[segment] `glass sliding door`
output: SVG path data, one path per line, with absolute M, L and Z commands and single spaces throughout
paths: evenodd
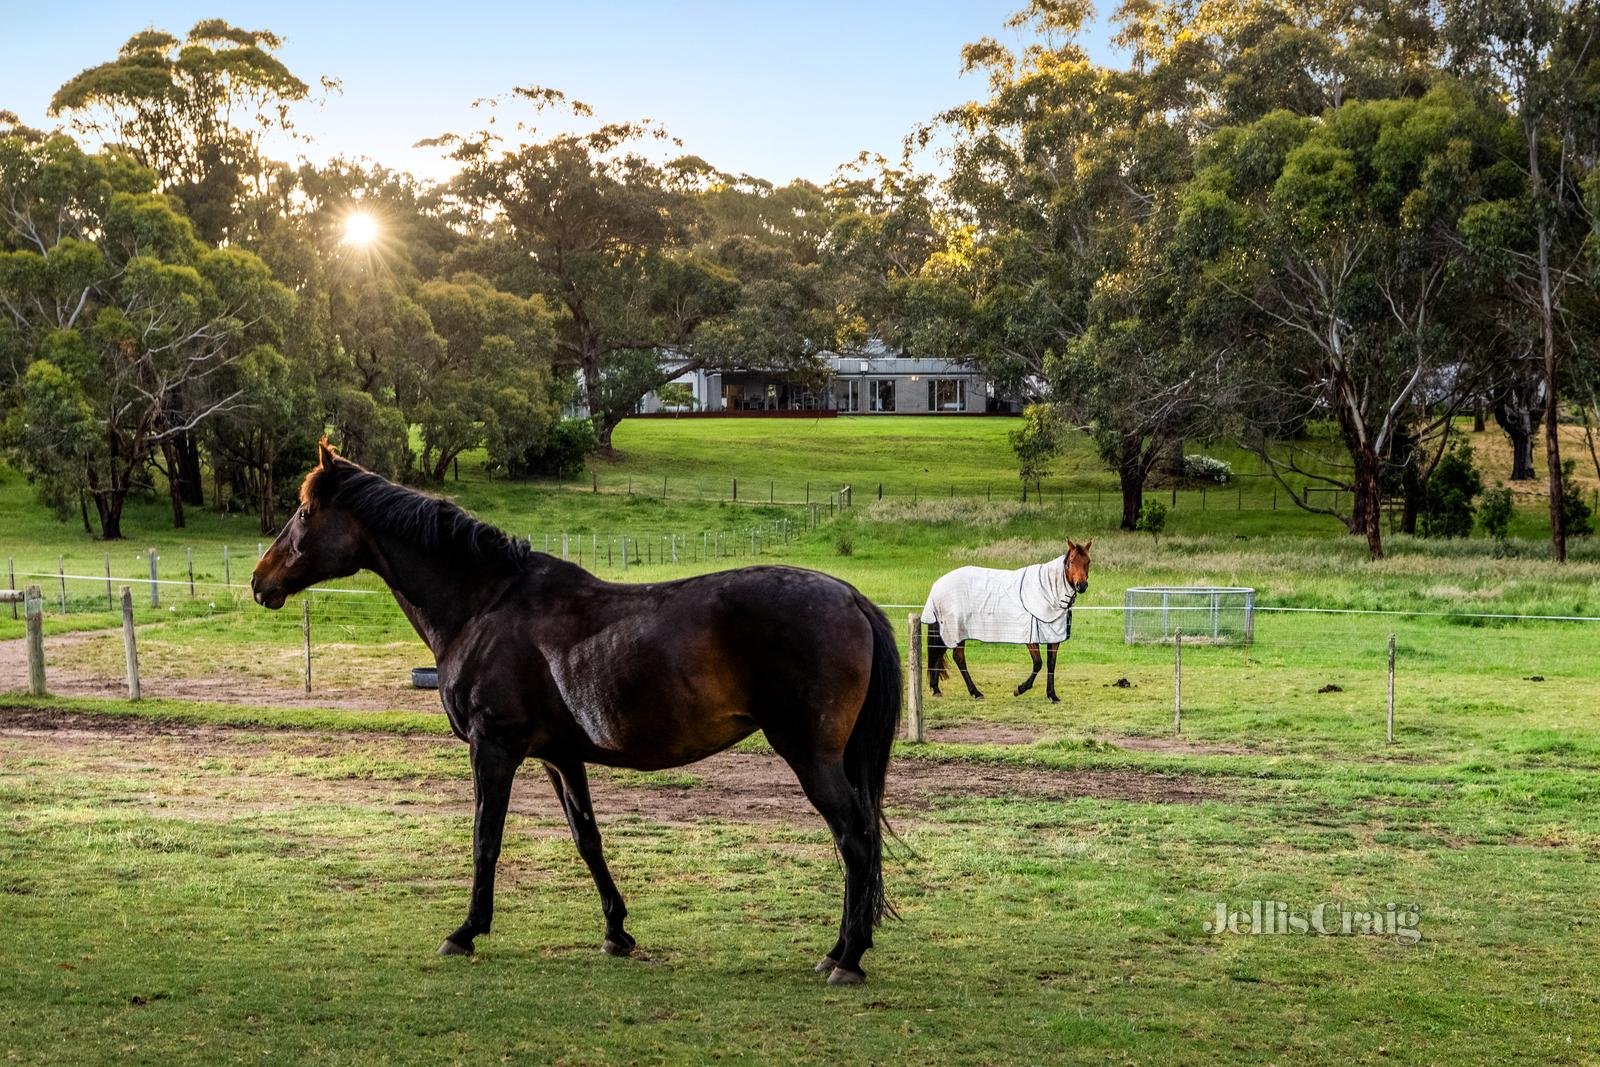
M 895 400 L 895 381 L 891 379 L 875 379 L 870 382 L 871 392 L 871 412 L 892 412 L 896 411 Z

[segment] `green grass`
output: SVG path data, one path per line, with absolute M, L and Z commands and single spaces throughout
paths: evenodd
M 276 731 L 209 737 L 203 754 L 137 739 L 94 746 L 11 745 L 0 778 L 0 886 L 18 950 L 0 977 L 0 1048 L 34 1062 L 185 1062 L 232 1058 L 420 1061 L 519 1058 L 573 1062 L 807 1062 L 1214 1061 L 1580 1059 L 1596 1038 L 1597 939 L 1587 903 L 1600 888 L 1596 787 L 1567 773 L 1334 762 L 1306 775 L 1273 774 L 1270 760 L 1239 756 L 1199 774 L 1213 798 L 1193 804 L 971 796 L 895 814 L 909 850 L 890 862 L 890 884 L 904 919 L 881 930 L 864 990 L 829 990 L 809 969 L 834 920 L 838 875 L 824 833 L 801 813 L 784 825 L 714 822 L 663 827 L 647 818 L 606 819 L 607 844 L 645 959 L 617 962 L 598 952 L 600 920 L 592 888 L 553 812 L 513 818 L 503 858 L 496 929 L 473 962 L 431 955 L 464 904 L 469 861 L 464 750 L 366 740 L 307 758 L 308 735 Z M 1384 938 L 1208 936 L 1201 927 L 1219 900 L 1240 908 L 1257 899 L 1381 908 L 1385 901 L 1420 905 L 1423 941 L 1409 947 Z M 1174 772 L 1172 759 L 1103 753 L 1126 773 Z M 1050 751 L 1015 753 L 1011 761 L 1050 766 Z M 544 784 L 528 774 L 521 795 L 537 795 Z
M 311 597 L 317 692 L 363 693 L 375 710 L 275 706 L 302 684 L 300 611 L 263 612 L 242 593 L 258 537 L 249 519 L 191 510 L 191 528 L 172 532 L 156 498 L 129 506 L 130 541 L 107 547 L 40 513 L 17 474 L 0 469 L 0 551 L 29 573 L 100 575 L 109 550 L 115 584 L 149 575 L 144 549 L 158 550 L 163 579 L 185 579 L 193 548 L 197 587 L 134 588 L 148 700 L 4 701 L 207 730 L 198 741 L 106 740 L 101 748 L 0 735 L 0 895 L 12 935 L 12 963 L 0 973 L 0 1050 L 35 1061 L 271 1059 L 662 1061 L 1318 1061 L 1583 1060 L 1595 1046 L 1600 825 L 1597 623 L 1480 620 L 1424 613 L 1600 614 L 1600 546 L 1580 541 L 1565 568 L 1545 560 L 1538 501 L 1521 501 L 1511 547 L 1393 537 L 1377 565 L 1333 521 L 1279 506 L 1252 458 L 1215 446 L 1189 447 L 1234 461 L 1244 490 L 1182 491 L 1164 537 L 1119 534 L 1114 480 L 1082 449 L 1022 503 L 1001 419 L 635 420 L 618 430 L 620 453 L 581 485 L 519 485 L 487 477 L 474 456 L 444 489 L 486 519 L 559 550 L 561 534 L 604 577 L 645 582 L 760 561 L 815 567 L 842 576 L 885 605 L 919 605 L 936 576 L 966 563 L 1013 567 L 1059 554 L 1067 537 L 1096 541 L 1087 609 L 1116 609 L 1127 585 L 1252 585 L 1263 605 L 1425 614 L 1262 613 L 1252 648 L 1186 646 L 1182 737 L 1172 737 L 1172 646 L 1123 645 L 1120 612 L 1080 610 L 1058 672 L 1061 704 L 1009 694 L 1027 672 L 1021 649 L 975 646 L 968 657 L 988 700 L 970 701 L 956 678 L 925 705 L 930 728 L 1012 729 L 1023 742 L 902 745 L 898 758 L 1093 781 L 1115 776 L 1196 793 L 1200 803 L 976 794 L 894 811 L 911 848 L 890 874 L 905 920 L 883 930 L 865 991 L 828 990 L 809 974 L 838 902 L 832 852 L 812 818 L 772 826 L 728 818 L 671 826 L 632 816 L 608 821 L 607 842 L 649 962 L 603 959 L 594 894 L 554 813 L 513 820 L 495 934 L 472 964 L 429 955 L 464 906 L 468 831 L 465 748 L 406 688 L 406 669 L 428 658 L 390 598 L 366 578 Z M 1217 901 L 1420 902 L 1424 939 L 1211 937 L 1199 929 Z M 101 578 L 68 581 L 69 613 L 46 616 L 51 671 L 117 680 L 123 656 Z M 611 785 L 693 791 L 702 779 L 693 769 L 608 777 Z M 1399 651 L 1396 745 L 1384 743 L 1386 641 L 1395 632 Z M 596 563 L 591 545 L 627 535 L 649 564 Z M 177 682 L 215 690 L 215 701 L 160 699 Z M 829 493 L 850 483 L 856 507 L 829 515 Z M 659 563 L 660 538 L 677 536 L 681 561 Z M 704 559 L 701 535 L 739 553 Z M 232 589 L 222 585 L 222 545 L 233 551 Z M 0 606 L 0 639 L 22 630 Z

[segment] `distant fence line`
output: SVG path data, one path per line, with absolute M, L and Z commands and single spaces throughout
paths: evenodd
M 275 703 L 271 693 L 301 692 L 303 700 L 313 697 L 316 662 L 335 674 L 334 688 L 391 689 L 401 684 L 400 664 L 415 665 L 416 651 L 425 654 L 388 591 L 313 586 L 301 599 L 300 610 L 272 613 L 252 611 L 244 587 L 201 581 L 146 579 L 152 591 L 178 592 L 157 614 L 133 593 L 138 582 L 113 580 L 112 619 L 87 635 L 101 650 L 75 666 L 70 656 L 85 656 L 78 639 L 67 638 L 52 651 L 54 670 L 65 671 L 67 689 L 122 690 L 124 669 L 127 697 L 136 701 L 149 693 L 139 665 L 141 636 L 168 634 L 166 645 L 183 644 L 184 625 L 239 625 L 266 671 L 254 664 L 218 663 L 211 673 L 193 674 L 193 664 L 157 668 L 156 690 L 205 679 L 205 700 Z M 1372 713 L 1391 744 L 1395 739 L 1397 661 L 1405 651 L 1392 631 L 1385 634 L 1364 630 L 1359 633 L 1289 632 L 1266 636 L 1267 646 L 1322 650 L 1324 661 L 1312 670 L 1387 671 L 1387 698 Z M 60 603 L 39 580 L 93 584 L 95 606 L 85 614 L 101 614 L 103 576 L 19 573 L 30 584 L 21 595 L 6 590 L 0 601 L 23 599 L 26 617 L 27 690 L 46 695 L 44 617 Z M 1127 651 L 1127 666 L 1148 670 L 1166 660 L 1172 670 L 1172 731 L 1182 732 L 1185 703 L 1185 657 L 1197 651 L 1211 655 L 1201 666 L 1217 667 L 1219 647 L 1209 633 L 1190 634 L 1179 626 L 1166 653 L 1146 647 Z M 899 614 L 906 673 L 907 739 L 924 739 L 921 605 L 878 602 L 879 608 Z M 1555 623 L 1598 623 L 1600 617 L 1257 605 L 1256 610 L 1286 617 L 1306 614 Z M 1507 669 L 1535 666 L 1549 631 L 1508 633 L 1496 648 Z M 351 640 L 368 644 L 366 675 L 351 682 Z M 1125 605 L 1087 605 L 1073 608 L 1091 620 L 1131 610 Z M 121 637 L 115 683 L 112 679 L 111 652 L 104 643 L 120 623 Z M 1112 640 L 1121 635 L 1098 624 L 1078 633 L 1080 641 L 1094 633 Z M 992 649 L 983 659 L 992 670 L 1003 652 Z M 1254 658 L 1247 643 L 1237 648 L 1247 664 Z M 22 679 L 0 678 L 0 690 L 10 689 Z M 68 611 L 85 600 L 67 596 Z M 1153 604 L 1133 611 L 1163 611 Z M 241 680 L 234 690 L 228 688 L 234 674 Z

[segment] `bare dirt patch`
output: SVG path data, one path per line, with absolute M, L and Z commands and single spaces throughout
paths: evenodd
M 183 782 L 175 797 L 151 793 L 149 803 L 186 816 L 223 818 L 245 809 L 280 810 L 311 802 L 336 802 L 420 812 L 471 812 L 466 747 L 451 739 L 303 731 L 263 731 L 11 708 L 0 713 L 0 766 L 31 758 L 65 760 L 81 772 L 125 773 L 133 769 Z M 810 807 L 789 768 L 777 756 L 729 751 L 684 768 L 689 778 L 639 781 L 596 768 L 591 787 L 597 809 L 605 817 L 633 816 L 661 823 L 686 824 L 708 819 L 736 822 L 790 822 L 810 815 Z M 1059 771 L 968 762 L 901 758 L 892 762 L 887 792 L 890 811 L 916 813 L 951 798 L 1095 798 L 1148 803 L 1194 803 L 1221 797 L 1233 791 L 1220 780 L 1119 769 Z M 315 760 L 349 755 L 353 744 L 376 761 L 388 756 L 431 762 L 460 760 L 461 777 L 420 776 L 384 779 L 315 775 Z M 536 767 L 524 770 L 511 809 L 555 821 L 560 811 Z M 284 757 L 309 761 L 306 774 L 249 771 L 252 760 L 280 768 Z M 207 760 L 226 760 L 226 766 L 208 770 Z
M 313 694 L 305 694 L 300 687 L 270 678 L 256 677 L 241 671 L 181 677 L 165 676 L 141 663 L 141 690 L 146 698 L 184 699 L 267 707 L 287 707 L 350 710 L 399 710 L 442 713 L 437 691 L 415 689 L 400 683 L 377 685 L 329 685 L 316 680 L 314 663 Z M 115 672 L 88 670 L 74 662 L 73 648 L 120 634 L 120 630 L 81 631 L 44 637 L 48 689 L 53 695 L 79 697 L 118 697 L 126 694 L 126 678 Z M 0 640 L 0 689 L 22 686 L 27 676 L 26 649 L 23 639 Z M 320 655 L 330 655 L 326 648 L 319 648 Z M 394 677 L 402 678 L 404 673 L 397 670 Z
M 1048 731 L 1008 725 L 983 722 L 969 722 L 926 729 L 924 737 L 930 741 L 971 744 L 1028 745 L 1035 743 L 1047 735 Z

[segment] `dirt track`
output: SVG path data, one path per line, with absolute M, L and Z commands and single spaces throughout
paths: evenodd
M 0 767 L 33 757 L 65 761 L 83 772 L 114 774 L 134 771 L 187 779 L 179 800 L 151 796 L 151 805 L 201 818 L 330 802 L 420 811 L 471 811 L 465 747 L 455 740 L 391 735 L 248 730 L 22 709 L 0 709 Z M 662 823 L 683 824 L 705 819 L 740 822 L 792 821 L 812 814 L 790 770 L 776 756 L 725 752 L 684 769 L 682 773 L 650 779 L 597 768 L 591 788 L 602 822 L 629 814 Z M 887 795 L 890 811 L 912 816 L 950 798 L 1103 798 L 1134 802 L 1193 803 L 1225 796 L 1232 788 L 1214 779 L 1118 770 L 1055 771 L 966 762 L 899 759 L 892 763 Z M 341 776 L 331 760 L 352 755 L 458 767 L 460 776 L 414 777 L 386 780 Z M 512 811 L 554 820 L 560 813 L 542 775 L 531 767 L 521 774 Z M 251 773 L 250 764 L 270 759 L 280 768 L 285 760 L 297 762 L 298 773 Z M 200 769 L 207 760 L 226 760 L 226 769 Z M 330 760 L 326 774 L 319 774 L 319 760 Z
M 437 692 L 397 684 L 380 687 L 332 687 L 320 683 L 311 695 L 304 694 L 298 687 L 240 672 L 197 677 L 156 677 L 146 670 L 141 681 L 145 697 L 213 701 L 245 705 L 370 710 L 442 711 Z M 87 671 L 75 663 L 71 651 L 75 646 L 122 633 L 119 628 L 48 635 L 44 638 L 48 691 L 61 696 L 114 697 L 126 695 L 126 681 L 121 675 Z M 25 642 L 21 639 L 0 640 L 0 690 L 22 687 L 27 676 Z

